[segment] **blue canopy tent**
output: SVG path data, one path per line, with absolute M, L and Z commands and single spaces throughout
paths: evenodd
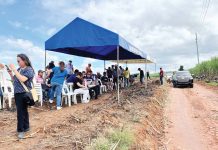
M 118 34 L 106 29 L 89 22 L 80 18 L 76 18 L 62 29 L 50 38 L 45 42 L 45 64 L 46 62 L 46 50 L 56 52 L 85 57 L 87 57 L 102 60 L 117 60 L 117 64 L 119 67 L 119 60 L 140 59 L 145 59 L 147 58 L 146 54 L 141 51 L 135 47 L 119 35 Z M 119 85 L 118 87 L 118 101 L 119 99 Z M 119 79 L 118 82 L 119 84 Z

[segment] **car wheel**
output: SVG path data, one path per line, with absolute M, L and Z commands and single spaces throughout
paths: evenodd
M 192 85 L 191 83 L 190 88 L 193 88 L 193 84 Z

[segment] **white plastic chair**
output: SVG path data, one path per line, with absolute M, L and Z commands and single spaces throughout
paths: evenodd
M 68 90 L 68 94 L 69 92 L 71 96 L 72 94 L 72 100 L 74 104 L 77 104 L 77 95 L 80 95 L 81 100 L 83 97 L 83 95 L 79 93 L 75 93 L 73 89 L 73 85 L 75 84 L 72 83 L 67 83 L 67 87 L 69 88 L 64 91 Z M 71 102 L 72 101 L 68 102 L 69 106 L 71 106 Z M 65 99 L 65 104 L 67 104 L 67 102 Z
M 104 93 L 102 92 L 107 92 L 107 88 L 106 85 L 103 85 L 101 80 L 99 78 L 98 80 L 100 83 L 101 84 L 100 89 L 100 94 Z
M 6 81 L 5 83 L 7 84 L 3 86 L 4 88 L 4 92 L 3 97 L 8 99 L 9 108 L 11 108 L 12 104 L 12 99 L 14 99 L 14 92 L 13 83 L 12 85 L 11 81 Z M 5 103 L 3 100 L 3 108 L 5 108 Z
M 38 99 L 40 102 L 40 103 L 42 107 L 43 101 L 43 96 L 41 83 L 34 83 L 34 87 L 36 90 L 36 94 L 37 92 Z
M 77 97 L 78 93 L 73 92 L 73 83 L 69 83 L 67 84 L 63 84 L 62 93 L 62 100 L 65 100 L 65 104 L 69 103 L 68 104 L 69 108 L 71 105 L 72 100 L 74 104 L 77 104 Z M 81 97 L 82 100 L 82 94 L 79 94 Z

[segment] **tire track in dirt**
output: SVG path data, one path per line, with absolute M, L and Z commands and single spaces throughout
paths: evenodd
M 218 95 L 207 89 L 199 85 L 195 84 L 195 86 L 193 89 L 185 88 L 170 88 L 169 95 L 169 99 L 166 111 L 166 115 L 168 120 L 169 120 L 168 125 L 166 129 L 166 147 L 171 150 L 183 149 L 184 150 L 209 150 L 218 149 L 217 144 L 217 118 L 211 115 L 217 115 L 218 110 L 217 107 Z

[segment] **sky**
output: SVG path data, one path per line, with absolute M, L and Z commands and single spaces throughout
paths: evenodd
M 102 1 L 98 0 L 0 0 L 0 62 L 5 64 L 16 63 L 16 55 L 23 52 L 29 56 L 36 70 L 44 68 L 44 42 L 49 38 L 74 19 L 80 17 L 93 23 L 118 33 L 138 48 L 148 54 L 157 61 L 157 71 L 161 66 L 165 70 L 177 70 L 181 64 L 186 69 L 191 68 L 197 64 L 196 46 L 195 39 L 195 33 L 198 32 L 198 39 L 200 59 L 201 62 L 210 58 L 218 55 L 217 40 L 218 42 L 218 14 L 216 10 L 218 9 L 218 1 L 211 0 L 205 19 L 202 22 L 206 9 L 206 0 L 197 0 L 193 1 L 187 0 L 133 0 L 129 1 L 125 0 L 106 0 Z M 102 61 L 51 52 L 47 52 L 48 61 L 54 60 L 57 64 L 60 61 L 67 61 L 72 60 L 75 67 L 83 71 L 88 63 L 92 63 L 93 71 L 103 71 L 104 62 Z M 144 65 L 128 65 L 131 72 L 136 73 L 138 67 L 144 68 Z M 147 66 L 150 72 L 155 72 L 155 64 L 151 64 Z M 112 65 L 112 62 L 106 62 L 106 66 Z

